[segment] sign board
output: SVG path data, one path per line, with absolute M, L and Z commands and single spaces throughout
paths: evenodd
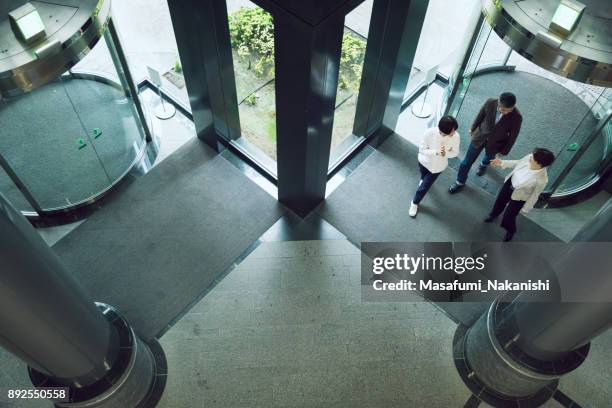
M 439 65 L 435 65 L 428 70 L 426 76 L 426 84 L 428 85 L 432 83 L 436 78 L 437 73 L 439 68 Z
M 162 80 L 159 72 L 153 68 L 149 66 L 147 66 L 148 74 L 151 81 L 158 88 L 162 86 Z

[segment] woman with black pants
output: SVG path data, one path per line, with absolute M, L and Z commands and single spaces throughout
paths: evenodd
M 420 144 L 419 149 L 418 159 L 421 178 L 411 204 L 409 211 L 409 215 L 413 218 L 417 216 L 418 206 L 425 195 L 442 171 L 448 167 L 448 159 L 455 157 L 459 154 L 460 137 L 457 131 L 458 124 L 455 118 L 451 116 L 445 116 L 440 119 L 437 127 L 433 128 L 427 129 Z
M 494 167 L 513 168 L 512 172 L 506 177 L 504 185 L 499 192 L 493 208 L 484 222 L 492 222 L 504 211 L 501 225 L 506 231 L 504 242 L 511 241 L 516 231 L 516 218 L 521 211 L 524 215 L 532 209 L 546 185 L 548 180 L 546 168 L 552 164 L 555 158 L 552 152 L 543 148 L 535 148 L 532 153 L 519 160 L 507 160 L 495 159 L 490 162 Z

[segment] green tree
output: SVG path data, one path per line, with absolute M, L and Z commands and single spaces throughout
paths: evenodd
M 274 25 L 272 15 L 257 6 L 256 8 L 242 8 L 232 14 L 229 20 L 230 34 L 232 45 L 241 61 L 247 63 L 247 69 L 252 69 L 260 77 L 266 75 L 274 76 Z M 360 83 L 363 61 L 365 54 L 366 42 L 352 33 L 345 32 L 342 42 L 342 47 L 339 78 L 339 89 L 357 91 Z
M 254 8 L 242 8 L 232 14 L 229 19 L 230 35 L 232 46 L 237 52 L 238 56 L 242 61 L 247 63 L 247 69 L 253 69 L 257 75 L 262 76 L 267 73 L 273 76 L 274 62 L 274 28 L 272 16 L 263 9 L 258 7 Z
M 257 104 L 258 95 L 256 93 L 252 93 L 246 97 L 244 101 L 248 106 L 253 106 Z
M 366 42 L 363 40 L 349 33 L 345 33 L 343 37 L 339 78 L 339 85 L 340 89 L 350 89 L 354 91 L 358 91 L 360 83 L 363 62 L 365 55 Z

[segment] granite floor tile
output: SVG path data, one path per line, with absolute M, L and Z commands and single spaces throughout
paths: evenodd
M 188 407 L 192 406 L 274 408 L 285 407 L 408 408 L 442 408 L 463 407 L 472 395 L 459 376 L 453 363 L 452 340 L 457 326 L 438 305 L 422 301 L 400 302 L 366 302 L 361 297 L 359 255 L 353 253 L 354 247 L 349 241 L 263 242 L 252 255 L 238 265 L 173 327 L 161 338 L 169 363 L 169 383 L 160 407 Z M 585 407 L 602 407 L 612 399 L 603 384 L 609 380 L 610 361 L 606 353 L 612 346 L 612 336 L 602 336 L 593 345 L 590 360 L 561 382 L 561 389 Z M 550 402 L 544 407 L 555 408 L 559 403 Z

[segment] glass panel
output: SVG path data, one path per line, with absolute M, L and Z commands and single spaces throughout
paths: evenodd
M 121 45 L 127 60 L 133 81 L 137 83 L 148 77 L 148 66 L 160 72 L 163 90 L 177 100 L 181 102 L 183 106 L 189 107 L 190 103 L 179 55 L 167 1 L 162 0 L 154 1 L 113 1 L 112 6 L 112 18 L 121 41 Z M 139 95 L 148 127 L 160 149 L 163 158 L 180 146 L 173 131 L 164 131 L 174 125 L 176 117 L 168 121 L 163 121 L 156 118 L 154 114 L 155 109 L 160 103 L 159 97 L 146 91 Z M 109 68 L 112 62 L 107 59 L 106 64 Z
M 451 106 L 448 113 L 453 116 L 457 116 L 468 91 L 473 75 L 480 65 L 480 60 L 486 47 L 487 42 L 492 32 L 491 28 L 488 24 L 484 23 L 478 28 L 478 36 L 472 48 L 466 67 L 464 71 L 459 70 L 453 73 L 449 80 L 449 85 L 446 90 L 445 97 L 448 98 L 452 97 Z M 452 92 L 457 81 L 458 82 L 455 96 L 449 94 Z M 444 111 L 441 108 L 440 112 Z
M 119 77 L 120 66 L 118 61 L 112 58 L 111 52 L 114 48 L 109 35 L 98 42 L 95 53 L 90 53 L 72 70 L 74 78 L 64 77 L 63 83 L 67 94 L 72 102 L 84 128 L 92 141 L 93 147 L 101 161 L 105 171 L 111 181 L 114 182 L 126 172 L 140 155 L 144 146 L 144 133 L 139 120 L 137 111 L 128 89 L 123 88 L 122 84 L 128 84 L 125 77 Z M 86 76 L 82 77 L 78 72 L 84 72 L 83 67 L 93 66 L 97 62 L 99 70 L 89 72 L 96 72 L 94 77 Z M 79 103 L 88 100 L 93 103 Z M 95 57 L 98 61 L 90 62 Z
M 404 103 L 412 99 L 410 107 L 401 114 L 395 131 L 415 144 L 419 143 L 425 130 L 435 125 L 435 121 L 449 108 L 451 114 L 458 111 L 462 101 L 461 97 L 452 98 L 451 94 L 459 93 L 459 97 L 466 92 L 473 72 L 479 60 L 486 42 L 489 32 L 483 32 L 483 26 L 479 25 L 480 17 L 480 5 L 478 1 L 465 0 L 449 3 L 430 1 L 418 45 L 413 67 L 404 96 Z M 448 78 L 448 85 L 436 81 L 437 74 Z M 471 49 L 467 49 L 474 36 L 480 41 Z M 471 65 L 461 68 L 465 57 Z M 448 101 L 455 101 L 455 106 L 447 107 Z M 421 93 L 423 86 L 428 87 Z M 453 25 L 447 22 L 453 20 Z
M 413 93 L 425 79 L 425 75 L 431 68 L 438 67 L 437 71 L 445 77 L 449 77 L 456 65 L 458 59 L 463 58 L 461 54 L 465 37 L 470 35 L 473 30 L 474 18 L 480 9 L 480 0 L 459 0 L 450 2 L 446 0 L 430 0 L 418 44 L 407 90 L 407 95 Z
M 608 122 L 604 128 L 600 131 L 595 139 L 588 147 L 584 153 L 572 167 L 568 174 L 561 182 L 554 194 L 562 194 L 579 188 L 587 184 L 599 175 L 603 163 L 610 155 L 609 149 L 612 144 L 612 123 Z
M 485 21 L 474 46 L 466 70 L 457 88 L 450 111 L 459 120 L 462 143 L 466 147 L 470 141 L 468 130 L 483 103 L 489 98 L 496 98 L 501 92 L 511 91 L 517 96 L 517 106 L 524 118 L 520 134 L 508 156 L 512 159 L 520 158 L 532 151 L 534 147 L 543 147 L 554 151 L 558 158 L 549 170 L 549 187 L 556 185 L 556 180 L 572 159 L 590 139 L 609 109 L 609 94 L 603 95 L 604 88 L 583 84 L 564 78 L 540 68 L 516 53 L 508 53 L 509 49 Z M 588 149 L 589 155 L 573 169 L 565 184 L 574 185 L 580 180 L 589 180 L 601 161 L 606 148 L 605 137 L 596 139 Z M 472 181 L 493 192 L 503 180 L 504 173 L 491 167 L 484 177 L 472 177 Z M 515 71 L 489 70 L 482 72 L 483 68 L 502 67 L 507 57 L 509 65 L 517 66 Z M 448 96 L 456 79 L 451 76 L 451 84 L 447 92 Z
M 93 198 L 106 190 L 128 170 L 144 147 L 144 134 L 133 102 L 121 83 L 127 81 L 120 77 L 110 53 L 108 44 L 102 38 L 90 53 L 70 71 L 32 92 L 0 100 L 0 119 L 2 134 L 0 138 L 0 150 L 11 168 L 43 210 L 47 211 L 70 207 Z M 22 206 L 21 210 L 30 210 L 29 206 Z
M 120 80 L 112 60 L 108 45 L 103 36 L 97 43 L 91 51 L 80 61 L 70 69 L 70 73 L 90 74 L 108 79 L 118 83 Z
M 557 159 L 564 167 L 558 166 L 551 170 L 551 179 L 554 183 L 560 172 L 564 169 L 576 154 L 582 154 L 562 180 L 557 181 L 559 184 L 554 193 L 559 194 L 564 194 L 584 186 L 597 177 L 604 162 L 609 159 L 612 146 L 612 125 L 610 121 L 610 111 L 612 107 L 612 90 L 608 89 L 602 93 L 584 120 L 560 151 Z M 598 127 L 602 128 L 591 141 L 592 134 Z M 588 146 L 584 150 L 586 143 Z
M 511 51 L 510 47 L 485 23 L 490 31 L 489 35 L 478 64 L 478 69 L 503 66 Z
M 88 135 L 85 131 L 64 86 L 63 80 L 59 78 L 32 92 L 0 101 L 0 121 L 3 135 L 0 139 L 0 150 L 13 170 L 26 186 L 43 209 L 49 209 L 68 206 L 91 197 L 106 187 L 109 181 L 96 155 Z
M 560 76 L 546 70 L 532 63 L 514 51 L 510 57 L 508 64 L 515 66 L 517 71 L 526 73 L 542 78 L 543 83 L 554 83 L 559 88 L 564 88 L 567 99 L 571 104 L 565 108 L 564 123 L 567 128 L 559 134 L 559 142 L 553 150 L 559 156 L 549 171 L 549 187 L 551 188 L 561 182 L 555 193 L 561 193 L 588 183 L 595 176 L 592 172 L 599 161 L 594 157 L 599 156 L 598 151 L 603 152 L 607 147 L 607 140 L 603 135 L 595 139 L 585 155 L 568 174 L 565 181 L 556 180 L 566 166 L 600 124 L 600 120 L 605 117 L 610 106 L 610 90 L 603 88 L 574 81 Z
M 330 164 L 331 165 L 349 149 L 359 138 L 352 135 L 358 96 L 366 49 L 367 37 L 372 10 L 372 2 L 365 2 L 347 15 L 342 44 L 338 84 L 332 134 Z
M 234 2 L 228 2 L 228 11 L 233 60 L 242 136 L 248 143 L 243 145 L 252 150 L 257 149 L 276 161 L 276 109 L 274 79 L 274 26 L 272 16 L 267 12 L 250 1 L 243 1 L 238 4 Z
M 167 1 L 113 1 L 112 6 L 113 20 L 121 39 L 122 46 L 128 60 L 133 79 L 137 82 L 148 76 L 147 67 L 152 67 L 162 74 L 163 87 L 168 91 L 179 98 L 185 105 L 189 106 L 189 102 L 181 72 L 177 46 Z M 108 59 L 106 63 L 110 68 Z

